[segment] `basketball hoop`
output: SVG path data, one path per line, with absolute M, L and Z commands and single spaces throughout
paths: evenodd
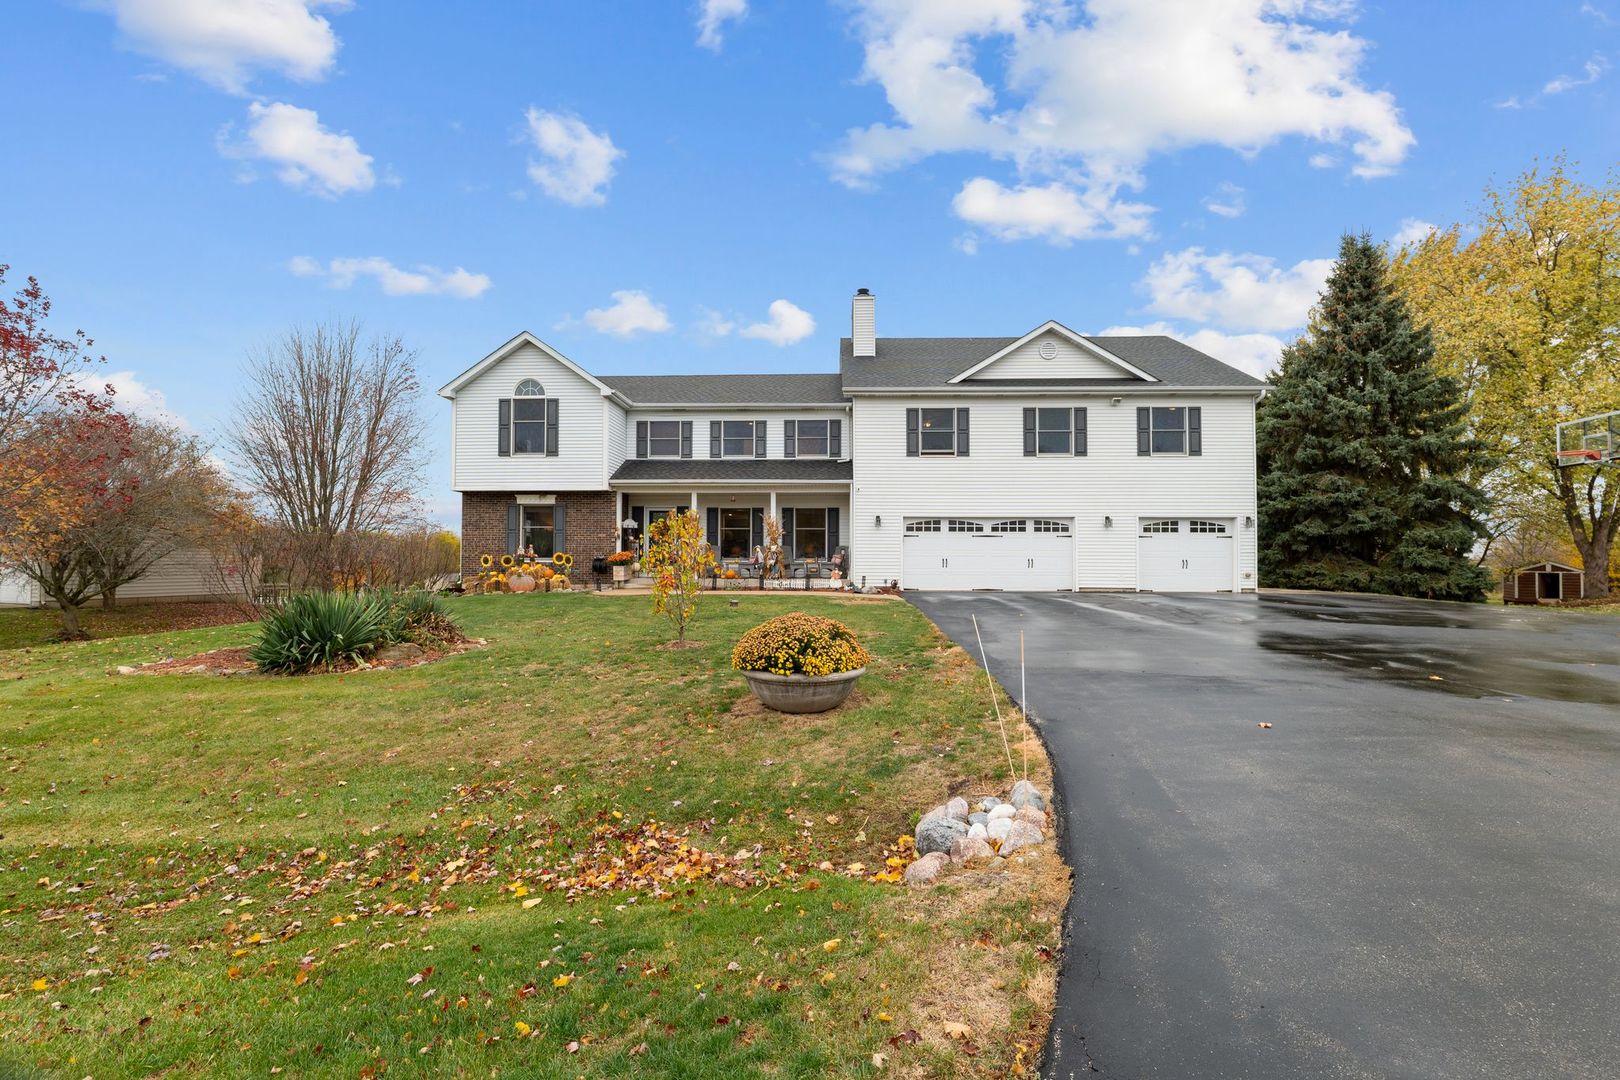
M 1557 456 L 1561 459 L 1573 459 L 1579 461 L 1601 461 L 1603 456 L 1600 450 L 1592 449 L 1570 449 L 1557 451 Z
M 1560 468 L 1590 464 L 1614 464 L 1620 460 L 1620 410 L 1559 422 L 1555 429 L 1555 461 Z

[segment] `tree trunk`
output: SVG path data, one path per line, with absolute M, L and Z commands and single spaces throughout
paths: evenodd
M 82 628 L 79 619 L 78 605 L 59 601 L 62 621 L 61 639 L 65 641 L 80 640 L 84 639 L 88 636 Z
M 101 591 L 102 605 L 105 610 L 112 610 L 116 608 L 116 604 L 117 586 L 109 588 L 103 588 Z
M 1606 519 L 1594 524 L 1590 540 L 1581 529 L 1572 529 L 1572 538 L 1582 558 L 1583 570 L 1583 595 L 1588 598 L 1609 596 L 1610 564 L 1614 538 L 1614 520 Z

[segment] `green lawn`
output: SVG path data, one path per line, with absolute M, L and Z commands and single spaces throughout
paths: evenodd
M 264 1077 L 387 1075 L 595 1077 L 1003 1076 L 1032 1065 L 1046 1030 L 1067 874 L 1052 855 L 924 892 L 868 879 L 917 812 L 951 793 L 1005 789 L 1003 754 L 980 673 L 910 606 L 892 601 L 749 595 L 734 610 L 714 598 L 694 628 L 706 647 L 672 652 L 645 599 L 585 595 L 466 597 L 453 610 L 489 646 L 416 669 L 296 678 L 108 675 L 115 666 L 247 642 L 252 628 L 235 626 L 0 652 L 0 1053 L 0 1074 L 109 1077 L 189 1072 Z M 876 658 L 854 701 L 830 715 L 794 718 L 759 710 L 728 666 L 730 642 L 762 618 L 795 608 L 835 616 L 854 626 Z M 664 889 L 620 886 L 638 871 L 663 873 Z M 971 1037 L 946 1039 L 945 1022 L 967 1023 Z

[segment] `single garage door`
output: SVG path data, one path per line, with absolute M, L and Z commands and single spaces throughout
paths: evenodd
M 903 588 L 923 590 L 957 590 L 990 589 L 1013 591 L 1056 591 L 1073 589 L 1074 565 L 1072 523 L 1069 519 L 933 517 L 906 519 L 903 543 Z
M 18 572 L 0 573 L 0 605 L 6 606 L 23 605 L 33 605 L 33 586 L 31 580 Z
M 1138 589 L 1167 592 L 1208 592 L 1233 590 L 1234 544 L 1230 522 L 1218 519 L 1178 518 L 1141 519 L 1138 544 Z

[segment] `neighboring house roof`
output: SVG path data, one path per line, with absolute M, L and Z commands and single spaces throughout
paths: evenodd
M 839 373 L 816 374 L 651 375 L 601 376 L 600 380 L 637 405 L 711 405 L 724 404 L 755 405 L 842 404 L 845 400 Z
M 650 481 L 735 482 L 777 482 L 790 481 L 813 482 L 849 482 L 852 478 L 851 462 L 815 459 L 633 459 L 625 462 L 612 476 L 612 482 Z
M 840 366 L 845 390 L 937 387 L 944 388 L 955 378 L 1024 339 L 1014 337 L 974 338 L 877 338 L 875 357 L 854 358 L 849 337 L 840 340 Z M 1263 387 L 1265 383 L 1172 338 L 1164 335 L 1133 335 L 1129 336 L 1082 336 L 1086 340 L 1170 387 Z M 1000 380 L 989 378 L 954 384 L 952 388 L 1057 386 L 1142 387 L 1139 379 L 1063 379 L 1045 383 L 1032 379 Z

